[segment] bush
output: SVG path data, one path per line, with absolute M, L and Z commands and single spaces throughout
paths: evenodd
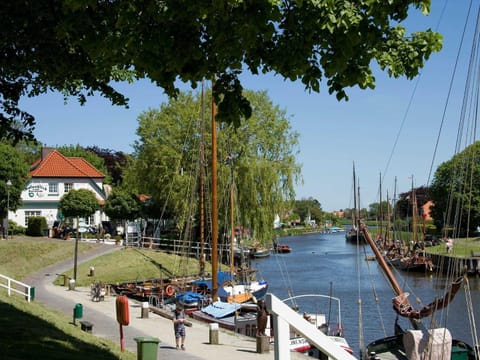
M 26 235 L 33 236 L 43 236 L 48 235 L 48 228 L 47 223 L 45 217 L 31 217 L 29 218 L 28 219 L 28 224 L 26 232 Z
M 25 235 L 26 231 L 26 228 L 20 225 L 19 225 L 13 221 L 9 220 L 9 226 L 8 231 L 10 235 Z

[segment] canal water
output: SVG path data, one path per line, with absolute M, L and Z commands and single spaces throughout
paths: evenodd
M 364 257 L 374 255 L 368 246 L 357 246 L 346 242 L 344 232 L 329 234 L 314 234 L 279 238 L 277 243 L 289 245 L 293 252 L 285 254 L 273 254 L 268 257 L 253 260 L 252 266 L 258 270 L 258 276 L 268 281 L 270 292 L 282 300 L 289 297 L 307 294 L 317 294 L 330 295 L 339 299 L 345 337 L 357 356 L 361 347 L 359 339 L 363 337 L 364 346 L 377 339 L 394 334 L 394 325 L 396 317 L 391 301 L 394 293 L 378 265 L 376 261 L 366 261 Z M 418 309 L 444 294 L 448 281 L 443 275 L 430 275 L 395 271 L 396 277 L 402 288 L 410 294 L 410 302 Z M 460 339 L 470 344 L 474 343 L 471 332 L 467 302 L 468 296 L 462 286 L 451 304 L 443 311 L 438 311 L 433 319 L 439 326 L 446 326 L 455 338 Z M 476 327 L 480 326 L 480 280 L 477 276 L 469 278 L 468 282 L 473 305 Z M 336 310 L 339 305 L 329 302 L 319 302 L 314 312 L 330 315 L 330 319 L 337 320 Z M 401 318 L 398 325 L 409 329 L 408 320 Z M 428 328 L 432 321 L 431 317 L 422 320 Z M 309 307 L 306 312 L 313 312 Z

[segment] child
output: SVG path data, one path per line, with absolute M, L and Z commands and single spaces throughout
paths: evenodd
M 176 343 L 176 347 L 177 351 L 180 348 L 179 345 L 181 339 L 181 349 L 185 351 L 185 314 L 183 310 L 183 307 L 179 304 L 177 304 L 175 309 L 173 318 L 175 338 Z

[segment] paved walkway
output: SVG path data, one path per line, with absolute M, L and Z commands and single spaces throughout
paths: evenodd
M 150 312 L 148 318 L 141 318 L 142 311 L 141 304 L 129 298 L 130 324 L 123 327 L 126 349 L 135 353 L 137 352 L 137 343 L 133 338 L 142 337 L 154 337 L 160 340 L 158 351 L 158 359 L 184 359 L 188 360 L 229 358 L 229 360 L 268 359 L 274 359 L 273 346 L 268 353 L 260 354 L 256 352 L 256 339 L 243 336 L 221 329 L 219 333 L 219 345 L 213 345 L 209 343 L 209 325 L 190 319 L 193 325 L 186 328 L 186 351 L 175 350 L 175 342 L 172 321 Z M 41 302 L 52 308 L 63 312 L 73 318 L 73 311 L 75 304 L 79 303 L 83 305 L 83 320 L 93 323 L 93 334 L 117 342 L 120 346 L 120 329 L 116 317 L 115 296 L 106 296 L 104 301 L 92 302 L 90 294 L 90 288 L 77 288 L 69 291 L 68 287 L 52 285 L 57 273 L 61 273 L 73 267 L 71 260 L 52 266 L 27 278 L 23 281 L 35 287 L 35 301 Z M 78 264 L 90 259 L 122 248 L 117 246 L 99 244 L 95 250 L 79 256 Z M 305 358 L 305 354 L 291 353 L 293 359 Z M 78 319 L 76 324 L 80 327 Z

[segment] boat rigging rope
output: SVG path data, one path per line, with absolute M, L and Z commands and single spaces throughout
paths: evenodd
M 292 297 L 294 296 L 293 292 L 291 279 L 289 275 L 289 273 L 287 269 L 287 264 L 284 256 L 275 256 L 276 261 L 282 278 L 286 285 L 288 296 L 288 297 Z M 293 299 L 291 304 L 295 307 L 299 307 L 298 306 L 295 299 Z
M 372 274 L 370 266 L 369 261 L 365 261 L 367 265 L 368 274 L 372 284 L 372 290 L 374 295 L 374 299 L 379 317 L 382 331 L 383 331 L 384 336 L 387 336 L 387 333 L 383 319 L 380 306 L 378 293 L 375 285 L 375 281 L 373 278 L 373 274 Z M 363 246 L 364 258 L 365 260 L 367 257 L 366 246 Z
M 470 15 L 472 7 L 472 0 L 470 2 L 470 3 L 465 21 L 461 39 L 457 53 L 457 57 L 456 58 L 454 67 L 450 81 L 450 83 L 446 101 L 445 104 L 440 125 L 437 136 L 437 138 L 431 163 L 428 177 L 427 183 L 429 185 L 432 174 L 435 159 L 442 130 L 446 115 L 448 105 L 453 86 L 454 81 L 458 67 L 458 63 L 460 58 L 461 52 L 461 48 L 462 48 L 466 33 L 468 22 Z
M 467 307 L 467 312 L 469 320 L 470 329 L 470 333 L 472 334 L 473 345 L 474 349 L 480 349 L 480 345 L 478 339 L 476 324 L 474 313 L 474 309 L 471 295 L 469 283 L 468 278 L 466 278 L 464 284 L 465 292 Z M 477 360 L 478 358 L 478 351 L 475 351 L 475 354 Z
M 185 207 L 185 212 L 184 217 L 179 223 L 182 227 L 179 237 L 178 246 L 176 240 L 174 243 L 174 253 L 178 253 L 181 255 L 175 258 L 173 268 L 180 272 L 186 274 L 189 268 L 190 256 L 188 255 L 192 241 L 192 222 L 193 216 L 196 210 L 195 206 L 191 205 Z M 180 176 L 185 178 L 183 186 L 185 196 L 189 198 L 189 204 L 195 204 L 196 190 L 199 179 L 201 160 L 199 155 L 194 167 L 194 176 L 184 175 L 182 164 L 182 161 L 188 160 L 187 157 L 188 156 L 187 151 L 182 151 L 182 155 L 178 160 L 177 165 L 180 172 Z M 193 147 L 194 145 L 189 144 L 194 133 L 202 126 L 202 120 L 196 121 L 192 121 L 189 125 L 189 129 L 186 130 L 182 145 L 182 149 L 188 149 L 189 145 Z M 169 196 L 172 191 L 173 181 L 170 189 Z M 200 144 L 197 144 L 198 148 L 200 154 Z

